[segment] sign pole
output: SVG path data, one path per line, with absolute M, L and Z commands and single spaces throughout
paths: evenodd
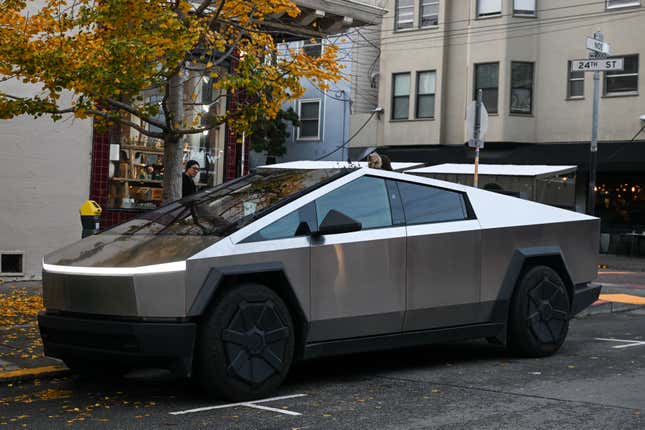
M 479 142 L 480 138 L 481 122 L 481 110 L 483 95 L 482 89 L 478 89 L 475 117 L 475 121 L 474 136 L 475 142 Z M 474 175 L 474 179 L 473 186 L 478 189 L 478 172 L 479 160 L 480 146 L 478 143 L 475 148 L 475 158 Z
M 594 83 L 593 105 L 592 124 L 592 135 L 590 147 L 589 181 L 588 187 L 587 214 L 594 215 L 595 211 L 595 188 L 597 164 L 598 138 L 598 121 L 599 99 L 599 88 L 600 72 L 596 70 L 593 77 Z M 589 54 L 590 58 L 599 58 L 606 57 L 606 54 L 597 52 L 593 52 Z M 603 41 L 603 34 L 600 32 L 596 32 L 593 38 L 601 42 Z

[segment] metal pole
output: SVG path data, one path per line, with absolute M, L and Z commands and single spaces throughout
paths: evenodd
M 600 71 L 594 71 L 594 88 L 593 103 L 592 126 L 592 135 L 590 147 L 589 181 L 588 185 L 587 214 L 594 215 L 595 211 L 595 189 L 597 162 L 598 140 L 598 121 L 599 99 L 599 89 Z M 597 32 L 593 35 L 596 40 L 603 41 L 604 38 L 602 32 Z M 605 56 L 601 54 L 590 53 L 590 58 L 602 58 Z
M 474 180 L 473 185 L 476 189 L 478 186 L 478 177 L 479 155 L 480 149 L 479 145 L 481 125 L 480 116 L 481 118 L 481 108 L 483 96 L 482 88 L 478 90 L 475 117 L 475 123 L 474 138 L 476 143 L 475 154 L 475 159 Z

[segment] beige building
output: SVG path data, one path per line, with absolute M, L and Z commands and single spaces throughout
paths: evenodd
M 592 123 L 593 73 L 570 72 L 570 61 L 589 57 L 585 39 L 600 30 L 611 47 L 611 55 L 625 59 L 624 71 L 600 73 L 598 194 L 598 210 L 615 208 L 616 222 L 627 224 L 645 224 L 645 209 L 640 216 L 640 187 L 645 185 L 645 151 L 630 142 L 641 128 L 645 112 L 645 83 L 641 76 L 645 59 L 645 9 L 640 0 L 581 1 L 577 0 L 388 0 L 384 6 L 388 11 L 377 36 L 370 41 L 379 46 L 378 69 L 362 77 L 363 82 L 378 82 L 378 99 L 373 106 L 352 113 L 351 127 L 354 132 L 370 117 L 372 109 L 382 108 L 351 144 L 354 148 L 376 146 L 397 161 L 421 161 L 432 164 L 473 161 L 473 151 L 463 146 L 467 139 L 465 120 L 466 109 L 481 88 L 489 115 L 482 160 L 487 163 L 544 164 L 578 164 L 578 207 L 583 210 Z M 618 206 L 623 205 L 626 199 L 632 216 L 618 216 Z M 645 132 L 635 137 L 635 142 L 645 143 Z M 371 63 L 365 54 L 359 63 Z M 605 194 L 611 200 L 605 205 Z

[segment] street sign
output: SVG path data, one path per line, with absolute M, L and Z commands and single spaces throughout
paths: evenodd
M 587 49 L 592 51 L 599 52 L 605 54 L 610 54 L 610 46 L 608 43 L 598 40 L 594 38 L 586 37 L 586 45 Z
M 623 70 L 624 66 L 624 58 L 614 58 L 610 59 L 605 59 L 601 60 L 595 59 L 591 59 L 573 60 L 571 63 L 571 72 L 580 71 L 584 72 L 591 71 L 619 71 Z
M 468 107 L 466 115 L 466 121 L 467 139 L 469 142 L 474 139 L 475 118 L 476 114 L 476 102 L 477 101 L 473 100 Z M 479 139 L 483 141 L 485 137 L 486 132 L 488 128 L 488 113 L 483 103 L 482 103 L 480 115 L 480 132 Z M 482 141 L 482 145 L 480 148 L 484 147 Z

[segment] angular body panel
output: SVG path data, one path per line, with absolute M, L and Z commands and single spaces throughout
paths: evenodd
M 243 378 L 279 372 L 283 378 L 293 357 L 312 357 L 480 337 L 517 343 L 530 336 L 536 344 L 524 348 L 537 354 L 553 353 L 565 339 L 536 339 L 532 333 L 550 333 L 545 327 L 556 315 L 557 327 L 598 298 L 600 287 L 588 284 L 596 277 L 600 219 L 581 214 L 456 184 L 394 172 L 361 168 L 323 171 L 271 169 L 196 194 L 46 256 L 43 265 L 43 296 L 47 311 L 38 318 L 46 354 L 64 359 L 153 361 L 190 375 L 194 355 L 209 354 L 217 341 L 224 354 L 206 357 Z M 522 318 L 540 326 L 532 332 L 517 333 Z M 260 363 L 257 374 L 244 370 Z

